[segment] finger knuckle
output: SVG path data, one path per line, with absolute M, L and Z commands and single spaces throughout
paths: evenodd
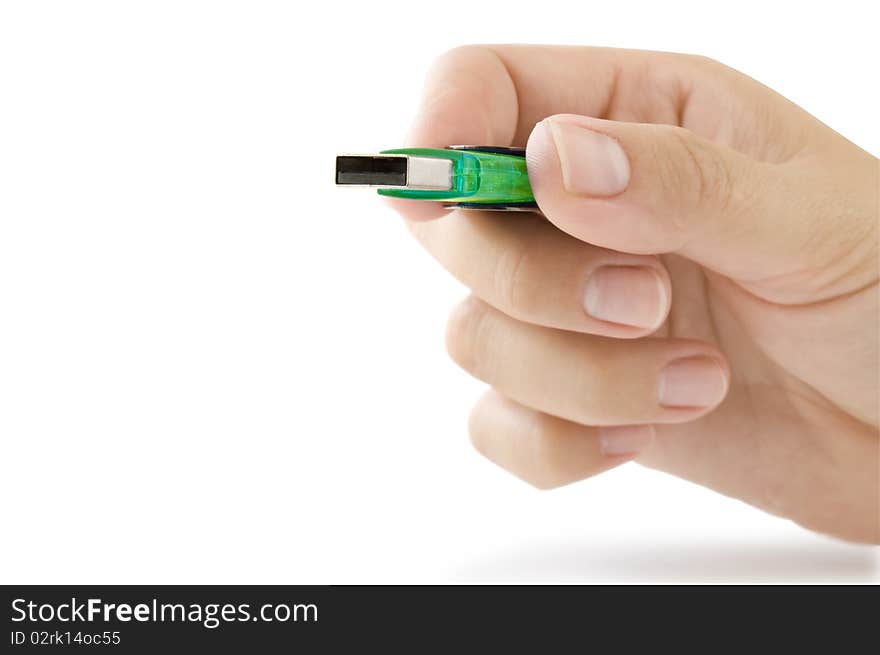
M 682 56 L 692 65 L 696 68 L 704 69 L 710 71 L 728 67 L 712 57 L 698 54 L 687 54 Z
M 508 314 L 520 317 L 527 316 L 532 312 L 534 303 L 533 295 L 530 290 L 530 282 L 533 278 L 535 266 L 530 249 L 523 244 L 518 244 L 502 251 L 495 264 L 493 279 L 493 291 L 501 307 L 505 309 Z
M 724 210 L 730 203 L 732 192 L 732 177 L 727 160 L 717 149 L 712 147 L 689 130 L 679 127 L 670 127 L 667 132 L 673 144 L 673 154 L 664 169 L 669 178 L 665 182 L 682 191 L 683 201 L 686 205 L 685 210 L 705 207 L 710 204 L 713 209 Z M 688 211 L 683 211 L 678 214 L 682 219 L 687 215 Z
M 471 444 L 483 456 L 489 458 L 489 454 L 487 446 L 487 440 L 490 430 L 487 426 L 489 417 L 492 414 L 486 410 L 487 402 L 484 398 L 474 406 L 470 413 L 468 420 L 468 432 Z
M 559 470 L 559 454 L 555 447 L 555 442 L 538 424 L 532 424 L 529 442 L 531 447 L 527 457 L 524 479 L 532 486 L 541 490 L 547 490 L 555 488 L 561 485 Z
M 442 71 L 452 67 L 458 67 L 460 64 L 467 63 L 492 55 L 491 49 L 487 46 L 475 44 L 467 44 L 454 47 L 445 51 L 435 58 L 430 68 L 431 72 Z
M 418 241 L 424 245 L 428 244 L 427 238 L 430 234 L 433 227 L 432 222 L 428 221 L 421 221 L 405 220 L 404 225 L 411 235 Z
M 479 377 L 486 366 L 488 316 L 485 305 L 474 298 L 470 298 L 459 305 L 452 313 L 447 324 L 446 333 L 446 347 L 451 358 L 463 369 Z
M 559 482 L 550 476 L 542 473 L 530 479 L 523 479 L 532 487 L 540 491 L 549 491 L 564 485 Z
M 475 405 L 470 415 L 468 424 L 470 440 L 476 451 L 536 489 L 547 490 L 560 486 L 560 454 L 540 415 L 526 412 L 518 412 L 516 421 L 499 419 L 503 414 L 498 412 L 498 400 L 491 392 Z

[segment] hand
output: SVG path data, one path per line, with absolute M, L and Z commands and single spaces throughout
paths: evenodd
M 818 531 L 857 541 L 880 541 L 878 467 L 878 160 L 772 91 L 740 73 L 707 59 L 673 54 L 588 48 L 477 46 L 456 49 L 440 59 L 429 76 L 423 106 L 407 142 L 421 146 L 527 144 L 529 175 L 543 215 L 447 211 L 429 203 L 394 201 L 419 241 L 475 294 L 454 312 L 448 331 L 448 347 L 455 362 L 493 387 L 472 411 L 471 436 L 480 453 L 540 488 L 576 481 L 631 460 L 686 478 Z

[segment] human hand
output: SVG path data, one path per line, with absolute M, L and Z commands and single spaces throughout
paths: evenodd
M 527 145 L 529 174 L 543 217 L 530 214 L 447 211 L 429 203 L 393 200 L 419 241 L 475 294 L 454 312 L 448 330 L 448 347 L 455 362 L 493 387 L 472 412 L 470 426 L 473 443 L 488 458 L 538 487 L 553 487 L 596 474 L 630 460 L 683 477 L 825 533 L 856 541 L 880 542 L 878 398 L 878 160 L 763 85 L 714 61 L 684 55 L 607 49 L 525 46 L 472 46 L 454 50 L 438 60 L 429 77 L 420 114 L 408 138 L 409 145 L 444 147 L 451 144 Z

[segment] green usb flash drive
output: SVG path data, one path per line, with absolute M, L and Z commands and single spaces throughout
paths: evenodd
M 375 155 L 341 155 L 336 157 L 336 184 L 375 187 L 380 195 L 439 202 L 451 207 L 490 210 L 537 210 L 528 177 L 524 149 L 482 146 L 452 146 L 446 149 L 428 148 L 407 148 L 388 150 Z

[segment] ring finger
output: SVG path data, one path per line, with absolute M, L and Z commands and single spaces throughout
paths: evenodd
M 729 384 L 729 370 L 723 355 L 713 344 L 692 340 L 656 337 L 631 341 L 581 334 L 531 325 L 510 317 L 471 297 L 454 311 L 447 330 L 447 346 L 452 357 L 460 366 L 513 400 L 539 411 L 584 425 L 599 426 L 656 423 L 676 423 L 695 419 L 718 405 L 726 394 Z

